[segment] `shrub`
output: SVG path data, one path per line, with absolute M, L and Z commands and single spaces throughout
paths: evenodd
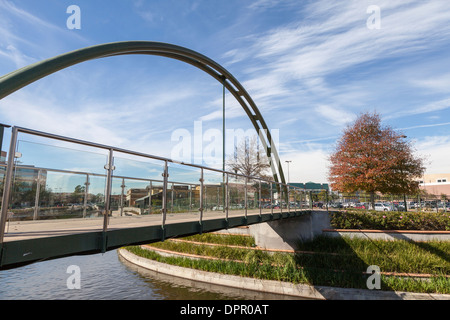
M 345 210 L 345 211 L 334 212 L 330 215 L 331 221 L 331 226 L 338 229 L 359 229 L 398 230 L 417 230 L 450 231 L 450 213 L 422 212 L 404 212 L 390 211 L 386 212 L 370 211 Z

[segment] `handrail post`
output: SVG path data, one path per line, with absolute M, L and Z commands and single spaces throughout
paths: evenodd
M 89 192 L 89 184 L 90 186 L 89 177 L 89 173 L 86 174 L 85 190 L 84 195 L 83 212 L 83 218 L 86 218 L 87 210 L 87 203 Z
M 152 188 L 153 190 L 152 185 L 152 181 L 150 181 L 149 199 L 149 216 L 152 212 L 152 191 L 153 193 Z
M 283 207 L 282 209 L 283 203 L 283 187 L 281 183 L 279 184 L 280 194 L 280 208 L 281 218 L 283 217 L 282 215 L 283 211 Z
M 162 205 L 162 219 L 161 223 L 162 233 L 162 239 L 164 242 L 165 236 L 165 224 L 166 220 L 167 204 L 167 195 L 168 175 L 169 177 L 168 168 L 168 163 L 166 159 L 164 166 L 164 171 L 162 175 L 163 177 L 163 184 Z
M 228 227 L 228 217 L 229 211 L 228 213 L 229 207 L 228 209 L 229 203 L 229 197 L 228 180 L 228 173 L 225 173 L 226 184 L 225 185 L 225 200 L 224 207 L 226 215 L 226 219 L 227 229 Z
M 271 216 L 272 221 L 273 219 L 273 208 L 274 204 L 273 203 L 273 184 L 274 183 L 270 182 L 270 200 Z
M 291 186 L 287 185 L 287 202 L 288 216 L 290 216 L 290 187 Z
M 259 180 L 259 215 L 261 219 L 262 215 L 262 201 L 261 196 L 262 198 L 261 185 L 261 180 Z
M 191 212 L 192 210 L 192 185 L 189 185 L 189 207 L 188 212 Z
M 247 192 L 247 188 L 248 178 L 246 175 L 245 180 L 245 185 L 244 202 L 245 216 L 245 220 L 247 224 L 247 209 L 248 203 Z
M 18 131 L 18 127 L 13 127 L 12 132 L 10 146 L 9 150 L 7 167 L 5 180 L 3 193 L 2 198 L 2 202 L 0 222 L 0 244 L 3 244 L 5 228 L 8 215 L 9 202 L 10 198 L 11 189 L 14 164 L 15 153 L 17 141 Z
M 42 170 L 40 169 L 39 168 L 36 180 L 36 184 L 35 201 L 34 212 L 33 216 L 33 220 L 37 220 L 38 219 L 39 207 L 39 203 L 40 187 Z
M 108 164 L 104 166 L 107 171 L 106 191 L 105 192 L 105 205 L 104 216 L 103 231 L 106 232 L 107 230 L 108 218 L 110 210 L 111 189 L 112 187 L 112 171 L 114 170 L 113 161 L 113 148 L 109 149 Z
M 171 213 L 175 212 L 174 211 L 174 184 L 172 181 L 171 186 Z
M 103 234 L 102 253 L 106 252 L 107 246 L 107 235 L 106 233 L 109 220 L 110 206 L 111 197 L 112 181 L 112 172 L 114 169 L 113 160 L 114 162 L 113 153 L 113 148 L 110 148 L 109 151 L 108 159 L 108 163 L 104 166 L 107 171 L 107 175 L 105 195 L 105 204 L 103 224 Z
M 202 228 L 203 212 L 204 208 L 203 207 L 204 186 L 204 172 L 203 168 L 201 168 L 200 172 L 200 180 L 199 178 L 200 184 L 200 202 L 199 213 L 200 211 L 199 219 L 200 231 L 200 235 L 202 232 Z

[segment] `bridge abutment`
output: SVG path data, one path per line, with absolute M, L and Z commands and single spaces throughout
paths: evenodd
M 298 217 L 271 221 L 251 225 L 246 229 L 239 228 L 229 229 L 228 232 L 233 233 L 244 233 L 254 237 L 256 245 L 259 247 L 267 249 L 290 250 L 297 250 L 299 243 L 312 240 L 317 236 L 324 232 L 321 230 L 330 228 L 330 222 L 329 213 L 326 211 L 312 211 Z

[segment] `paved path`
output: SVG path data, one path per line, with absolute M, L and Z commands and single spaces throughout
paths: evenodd
M 9 221 L 6 223 L 4 242 L 20 240 L 57 236 L 79 233 L 101 231 L 103 230 L 103 216 L 96 218 L 60 219 L 28 221 Z M 148 215 L 113 216 L 109 217 L 108 226 L 108 230 L 131 228 L 159 225 L 162 224 L 162 214 L 152 214 Z M 187 213 L 171 213 L 166 215 L 166 224 L 185 222 L 198 221 L 200 216 L 199 212 L 191 212 Z M 221 211 L 208 211 L 203 213 L 203 220 L 225 218 L 225 213 Z M 244 216 L 246 212 L 239 210 L 233 210 L 228 213 L 229 218 L 233 217 Z M 247 216 L 259 215 L 259 209 L 247 210 Z M 265 214 L 270 213 L 270 210 L 262 210 Z M 274 213 L 280 213 L 280 210 L 274 210 Z M 284 208 L 283 212 L 288 211 Z

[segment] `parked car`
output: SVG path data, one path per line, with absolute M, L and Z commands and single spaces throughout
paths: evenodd
M 368 206 L 364 203 L 357 203 L 355 206 L 355 208 L 360 209 L 366 209 L 367 207 Z
M 378 211 L 391 211 L 391 208 L 388 206 L 382 203 L 375 203 L 374 206 L 375 210 Z

